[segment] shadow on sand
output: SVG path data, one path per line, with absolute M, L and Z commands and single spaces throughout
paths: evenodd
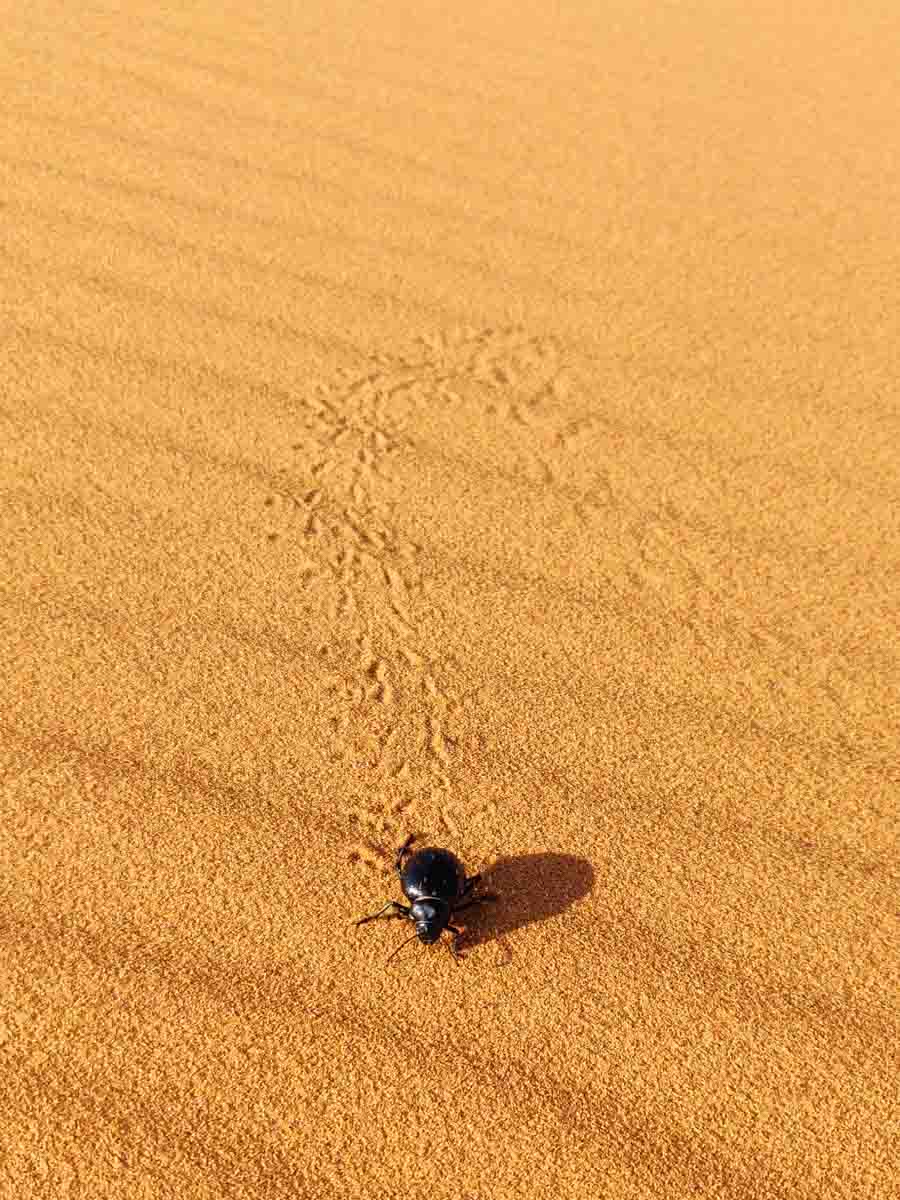
M 479 892 L 496 892 L 499 898 L 496 903 L 487 903 L 463 914 L 467 917 L 465 935 L 462 945 L 463 952 L 493 941 L 503 942 L 505 936 L 525 926 L 557 916 L 574 903 L 588 895 L 592 889 L 595 877 L 594 870 L 587 860 L 572 855 L 552 853 L 539 853 L 500 859 L 484 872 Z M 504 947 L 510 959 L 509 947 Z

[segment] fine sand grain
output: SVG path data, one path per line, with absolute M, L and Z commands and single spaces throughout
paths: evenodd
M 895 0 L 736 0 L 533 2 L 31 0 L 0 4 L 0 463 L 3 555 L 0 864 L 0 1194 L 3 1200 L 340 1197 L 445 1200 L 731 1197 L 885 1200 L 898 1195 L 897 846 L 900 283 L 900 9 Z M 413 943 L 385 968 L 407 925 L 351 923 L 399 894 L 391 854 L 411 831 L 486 872 L 502 901 L 466 923 L 466 959 Z

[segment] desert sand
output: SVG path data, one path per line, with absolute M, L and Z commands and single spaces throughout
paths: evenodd
M 0 118 L 3 772 L 0 1024 L 0 1194 L 5 1200 L 338 1197 L 444 1200 L 736 1197 L 868 1200 L 897 1195 L 898 377 L 900 373 L 900 5 L 768 1 L 496 3 L 34 1 L 2 6 Z M 414 942 L 385 962 L 412 928 L 401 921 L 353 922 L 400 895 L 392 854 L 408 834 L 454 851 L 501 899 L 464 915 L 463 958 Z

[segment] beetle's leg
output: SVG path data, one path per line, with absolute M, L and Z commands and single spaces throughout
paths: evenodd
M 379 918 L 390 909 L 394 910 L 387 915 L 390 917 L 396 917 L 409 918 L 411 910 L 395 901 L 390 901 L 380 910 L 374 914 L 360 919 L 355 922 L 356 927 L 360 925 Z
M 452 940 L 450 946 L 452 955 L 457 962 L 461 960 L 462 956 L 459 950 L 459 944 L 462 932 L 459 928 L 447 924 L 446 928 L 452 935 Z
M 402 871 L 402 865 L 403 859 L 415 839 L 415 835 L 411 834 L 397 851 L 395 862 L 395 869 L 398 874 Z
M 481 881 L 481 874 L 475 874 L 465 880 L 464 885 L 462 889 L 461 896 L 465 896 L 469 894 L 476 885 Z
M 453 906 L 452 911 L 454 914 L 479 904 L 486 902 L 493 902 L 498 900 L 499 896 L 494 893 L 485 893 L 485 894 L 469 899 L 465 903 Z

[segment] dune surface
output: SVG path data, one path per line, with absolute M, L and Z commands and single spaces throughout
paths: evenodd
M 32 0 L 0 7 L 0 477 L 3 487 L 0 1054 L 0 1194 L 4 1199 L 410 1197 L 444 1200 L 732 1197 L 886 1200 L 898 1193 L 897 845 L 900 282 L 900 8 L 894 3 L 614 0 L 548 3 Z M 413 942 L 386 963 L 411 926 L 353 921 L 401 897 L 393 853 L 408 835 L 453 850 L 500 898 L 461 915 L 463 958 Z

